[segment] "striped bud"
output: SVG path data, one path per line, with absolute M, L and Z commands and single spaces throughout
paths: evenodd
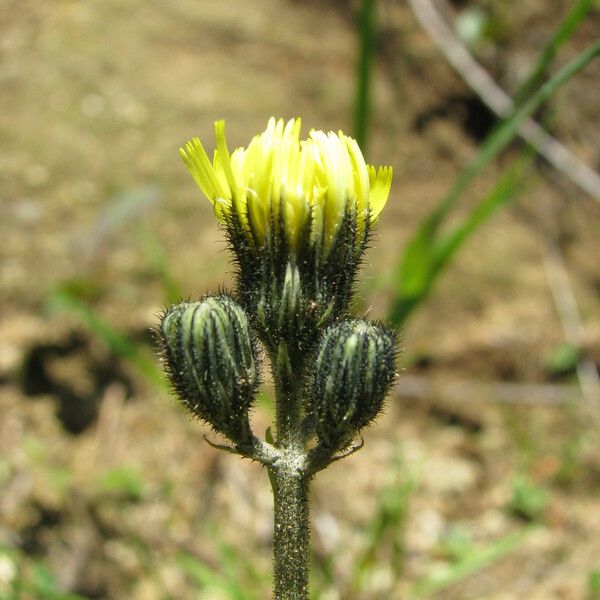
M 278 325 L 280 329 L 283 329 L 286 323 L 295 320 L 302 298 L 302 290 L 299 272 L 297 267 L 288 263 L 286 269 L 280 299 L 278 314 Z
M 361 320 L 350 320 L 330 326 L 325 332 L 316 359 L 310 393 L 310 407 L 317 419 L 317 431 L 320 438 L 328 447 L 340 448 L 347 444 L 358 431 L 374 419 L 382 408 L 384 399 L 395 377 L 395 362 L 397 347 L 396 334 L 380 325 Z
M 183 405 L 194 415 L 211 425 L 217 431 L 237 442 L 244 441 L 249 433 L 248 411 L 255 397 L 259 382 L 259 375 L 256 357 L 256 344 L 244 310 L 230 296 L 220 295 L 197 302 L 180 304 L 169 308 L 163 317 L 160 332 L 167 374 Z

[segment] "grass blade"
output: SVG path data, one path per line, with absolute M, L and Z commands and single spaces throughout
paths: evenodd
M 220 591 L 226 590 L 223 582 L 221 576 L 212 569 L 198 560 L 194 557 L 188 554 L 180 554 L 176 561 L 178 565 L 194 582 L 198 587 L 202 588 L 216 589 Z
M 476 205 L 462 223 L 436 243 L 434 250 L 434 274 L 439 273 L 449 262 L 455 253 L 471 234 L 477 229 L 500 208 L 514 200 L 524 191 L 527 168 L 530 164 L 532 159 L 531 152 L 527 151 L 528 159 L 521 159 L 506 170 L 489 195 Z
M 519 549 L 532 528 L 526 528 L 519 531 L 506 535 L 484 549 L 475 549 L 457 563 L 448 566 L 446 570 L 416 583 L 412 590 L 410 597 L 415 599 L 428 597 L 441 591 L 459 582 L 469 576 L 479 571 Z
M 439 207 L 433 214 L 431 219 L 434 223 L 439 224 L 448 211 L 456 202 L 476 176 L 494 159 L 500 154 L 515 137 L 522 122 L 531 115 L 550 97 L 563 85 L 600 55 L 600 41 L 590 46 L 564 67 L 547 82 L 507 119 L 494 129 L 485 141 L 476 157 L 461 175 Z
M 373 67 L 373 58 L 375 50 L 376 22 L 376 0 L 363 0 L 359 18 L 360 36 L 360 42 L 358 62 L 357 91 L 356 89 L 354 120 L 354 136 L 365 154 L 366 153 L 371 112 L 371 83 Z
M 515 106 L 521 105 L 526 98 L 530 97 L 534 90 L 540 85 L 544 78 L 545 74 L 561 46 L 570 39 L 577 27 L 594 5 L 594 0 L 578 0 L 564 19 L 542 51 L 536 64 L 524 83 L 520 86 L 513 98 Z
M 396 457 L 392 462 L 390 473 L 392 480 L 383 487 L 379 495 L 375 511 L 366 529 L 364 545 L 359 555 L 355 558 L 352 570 L 353 576 L 350 584 L 353 592 L 361 592 L 366 575 L 371 571 L 377 559 L 377 554 L 383 546 L 387 546 L 390 554 L 389 559 L 396 576 L 400 576 L 405 553 L 404 535 L 405 523 L 408 516 L 409 503 L 419 484 L 419 476 L 414 473 L 406 473 L 401 457 Z
M 423 301 L 430 291 L 437 277 L 468 237 L 500 208 L 518 197 L 525 189 L 526 166 L 531 161 L 531 150 L 526 150 L 530 160 L 517 160 L 503 175 L 488 195 L 474 207 L 467 217 L 446 235 L 439 234 L 432 228 L 422 228 L 409 244 L 401 264 L 402 277 L 397 284 L 396 296 L 391 315 L 392 321 L 397 324 L 403 323 L 414 309 Z
M 428 293 L 441 269 L 447 262 L 442 256 L 444 246 L 437 246 L 438 232 L 445 217 L 477 175 L 494 159 L 501 153 L 515 136 L 521 123 L 564 84 L 600 55 L 600 42 L 596 42 L 580 54 L 563 68 L 547 82 L 507 119 L 503 122 L 488 136 L 474 160 L 461 174 L 447 195 L 424 221 L 407 245 L 396 272 L 396 295 L 392 308 L 390 318 L 395 325 L 402 324 Z M 470 216 L 471 220 L 459 235 L 456 231 L 454 241 L 446 247 L 446 251 L 450 257 L 476 228 L 491 214 L 507 200 L 493 199 L 493 196 L 510 187 L 505 182 L 484 201 L 486 205 L 476 214 Z
M 182 570 L 189 576 L 200 589 L 209 590 L 218 593 L 231 600 L 254 600 L 254 596 L 243 590 L 232 578 L 231 573 L 220 573 L 209 567 L 190 554 L 182 553 L 177 558 L 177 563 Z

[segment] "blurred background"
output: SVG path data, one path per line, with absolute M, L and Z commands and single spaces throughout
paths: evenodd
M 259 467 L 213 449 L 202 440 L 208 429 L 190 420 L 169 394 L 159 372 L 150 330 L 164 304 L 232 284 L 232 265 L 210 207 L 182 165 L 177 148 L 196 134 L 212 149 L 213 121 L 226 118 L 230 148 L 247 143 L 272 116 L 303 117 L 304 129 L 344 130 L 360 139 L 369 163 L 394 165 L 394 184 L 360 278 L 355 312 L 394 322 L 403 331 L 399 379 L 383 417 L 365 433 L 365 449 L 318 475 L 313 492 L 314 598 L 332 600 L 423 599 L 600 599 L 600 401 L 598 375 L 600 357 L 600 63 L 588 49 L 599 42 L 600 8 L 592 1 L 518 0 L 90 0 L 0 0 L 0 599 L 258 600 L 270 597 L 272 499 L 266 475 Z M 268 380 L 253 418 L 260 434 L 270 422 L 273 404 Z

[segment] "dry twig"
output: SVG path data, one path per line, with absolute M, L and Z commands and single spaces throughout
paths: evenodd
M 581 347 L 584 331 L 584 327 L 573 289 L 570 282 L 563 255 L 557 243 L 547 238 L 544 248 L 543 258 L 548 280 L 566 341 L 577 348 Z M 590 406 L 600 407 L 600 377 L 593 361 L 585 355 L 577 362 L 577 375 L 583 395 Z M 600 417 L 594 412 L 596 419 Z
M 427 32 L 430 38 L 444 54 L 449 62 L 469 86 L 496 115 L 503 118 L 507 117 L 514 111 L 514 103 L 510 96 L 502 90 L 487 72 L 473 57 L 440 15 L 432 0 L 408 0 L 414 15 Z M 560 142 L 551 136 L 534 119 L 528 118 L 521 125 L 518 132 L 520 136 L 534 147 L 548 162 L 596 200 L 600 202 L 600 175 L 579 159 Z

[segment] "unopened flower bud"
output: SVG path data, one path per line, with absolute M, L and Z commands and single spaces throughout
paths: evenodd
M 358 431 L 374 419 L 382 408 L 384 399 L 394 379 L 397 342 L 395 333 L 387 328 L 361 320 L 351 320 L 330 326 L 325 332 L 316 358 L 310 393 L 310 409 L 316 417 L 318 435 L 327 446 L 338 448 L 347 444 Z
M 211 425 L 215 429 L 235 441 L 243 441 L 248 433 L 248 411 L 255 397 L 259 381 L 255 342 L 245 312 L 233 299 L 226 295 L 212 296 L 197 302 L 183 303 L 169 308 L 163 317 L 160 332 L 168 376 L 183 405 L 193 414 Z

